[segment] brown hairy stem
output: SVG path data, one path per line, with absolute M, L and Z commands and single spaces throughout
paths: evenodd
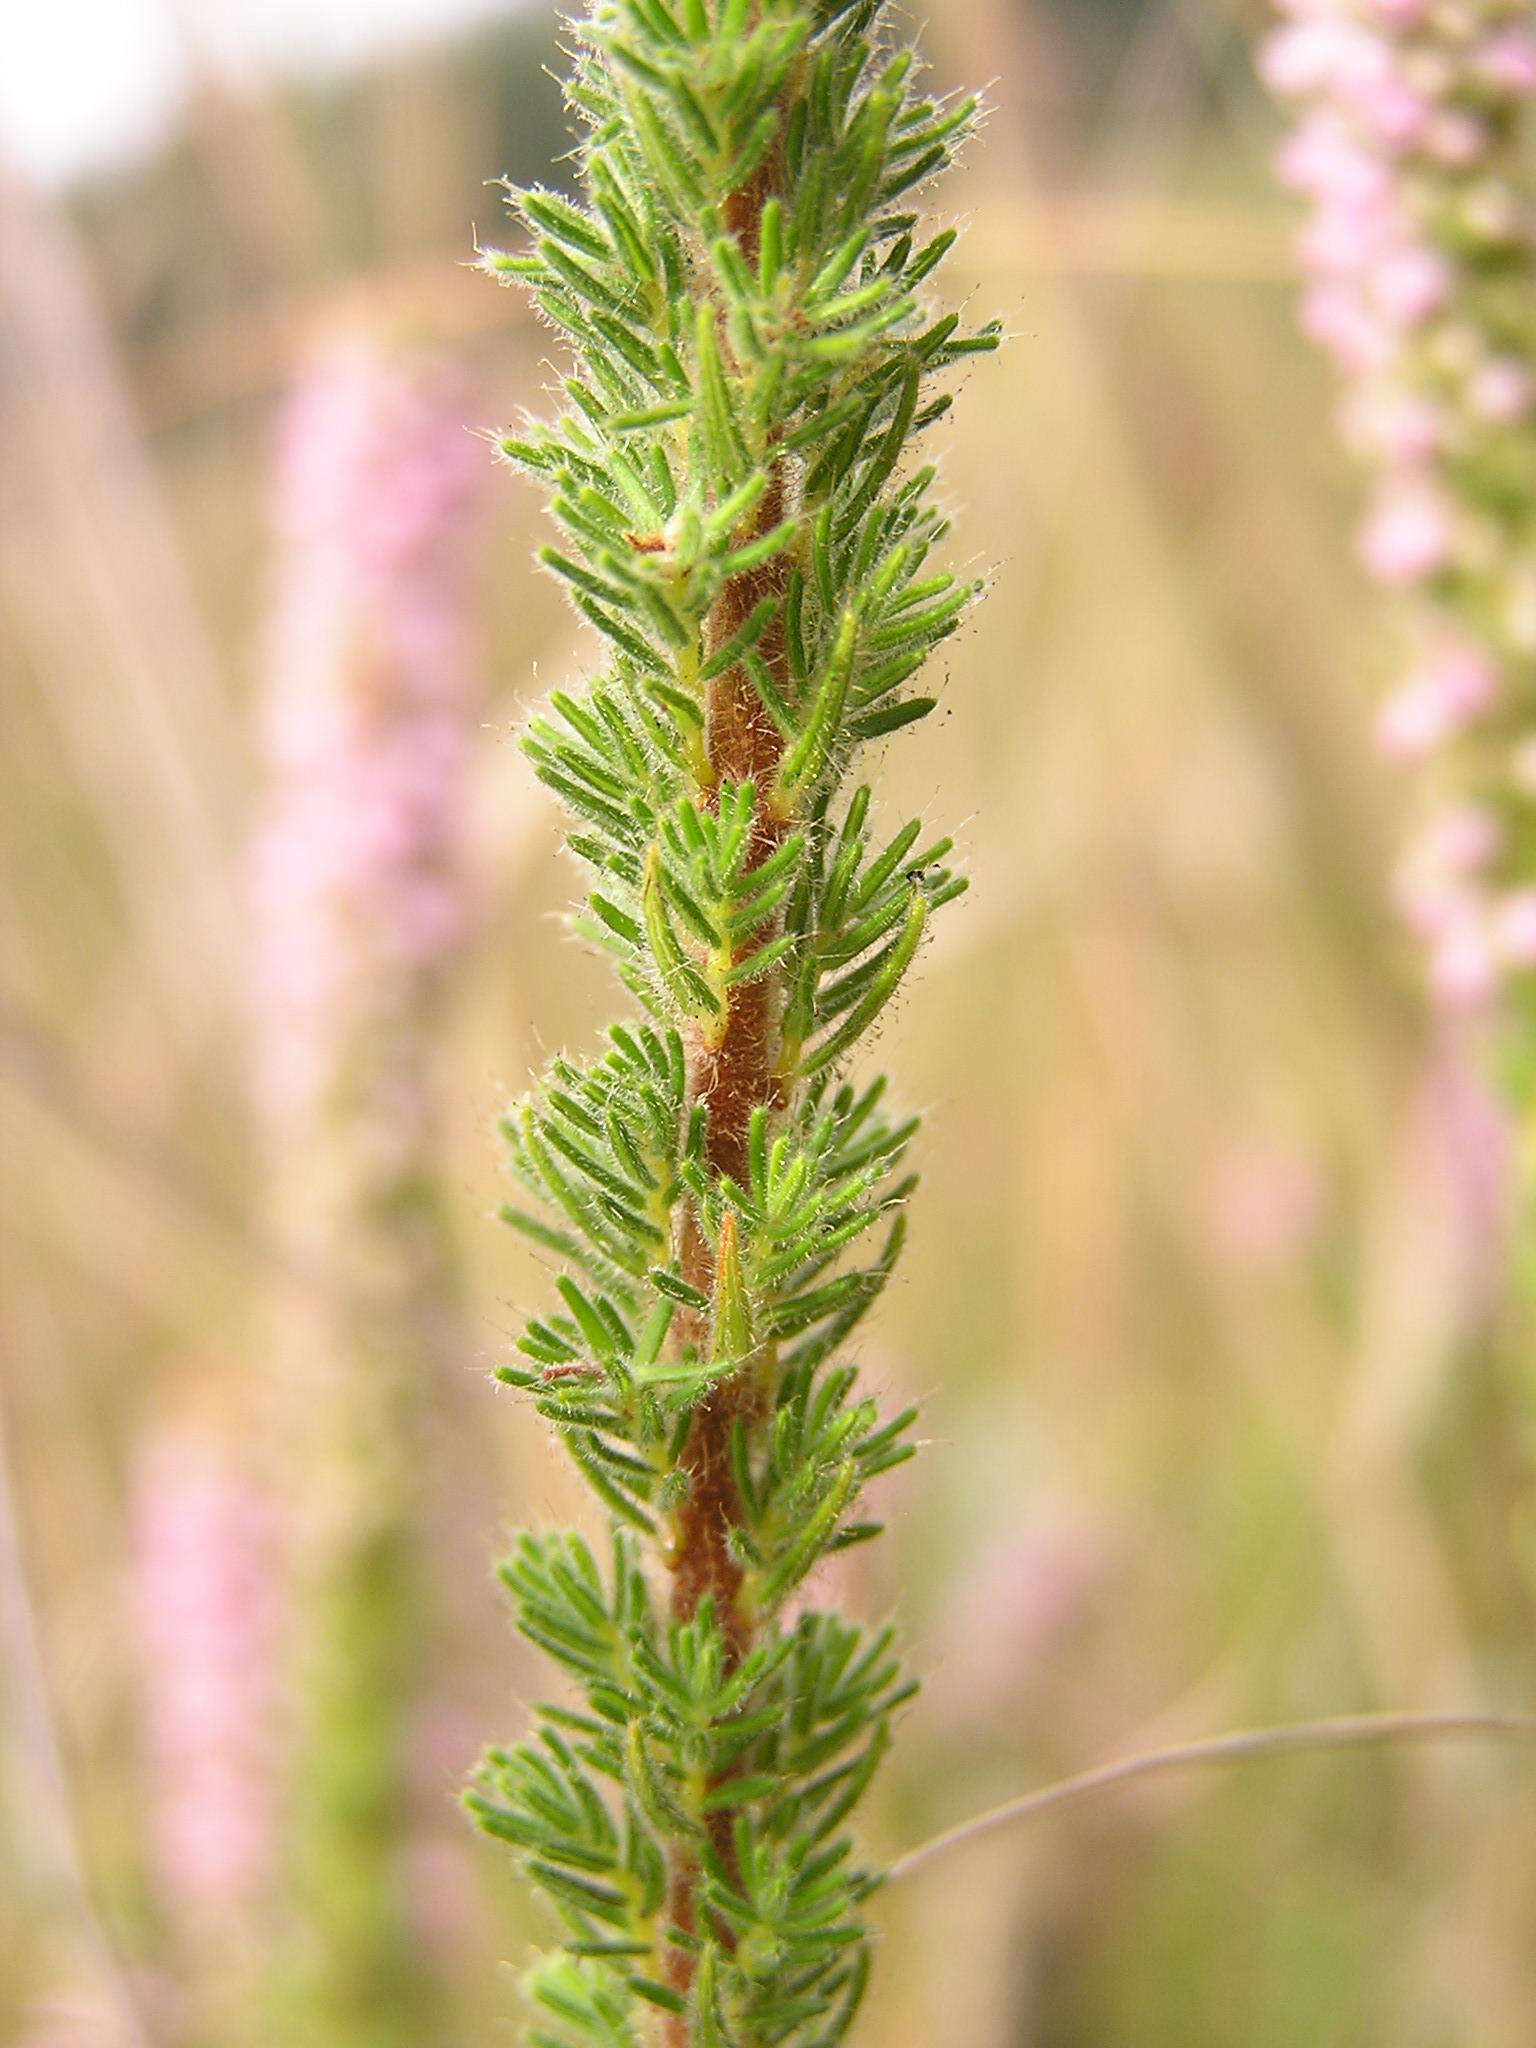
M 743 1622 L 737 1603 L 742 1571 L 729 1549 L 728 1528 L 741 1517 L 729 1460 L 730 1434 L 751 1376 L 742 1372 L 715 1389 L 699 1404 L 682 1461 L 691 1485 L 676 1514 L 672 1561 L 672 1611 L 679 1620 L 690 1620 L 706 1594 L 714 1597 L 716 1615 L 733 1657 L 745 1648 Z M 776 976 L 768 974 L 727 991 L 725 1015 L 711 1034 L 697 1037 L 689 1053 L 689 1098 L 707 1109 L 706 1161 L 712 1173 L 745 1185 L 748 1177 L 748 1131 L 754 1109 L 781 1102 L 777 1057 L 779 989 Z M 707 738 L 713 782 L 755 782 L 757 791 L 751 859 L 753 867 L 773 851 L 783 830 L 770 805 L 771 786 L 781 753 L 781 738 L 744 669 L 736 665 L 714 680 L 707 696 Z M 732 580 L 712 611 L 706 627 L 706 651 L 729 640 L 765 596 L 781 591 L 783 558 Z M 714 1289 L 714 1257 L 691 1204 L 682 1222 L 679 1260 L 684 1279 L 707 1295 Z M 781 519 L 782 487 L 776 478 L 762 500 L 752 531 L 764 532 Z M 760 645 L 763 657 L 781 680 L 786 665 L 782 622 L 777 620 Z M 702 1315 L 681 1318 L 680 1342 L 704 1345 L 708 1335 Z
M 743 1569 L 731 1545 L 731 1530 L 744 1519 L 730 1454 L 734 1425 L 757 1404 L 760 1376 L 745 1368 L 710 1389 L 696 1409 L 680 1461 L 690 1485 L 673 1518 L 670 1606 L 674 1619 L 687 1622 L 709 1597 L 732 1663 L 750 1648 L 752 1625 L 740 1606 Z M 709 1040 L 700 1034 L 688 1051 L 688 1095 L 707 1111 L 705 1158 L 713 1174 L 747 1182 L 749 1125 L 755 1107 L 783 1102 L 777 1062 L 780 990 L 777 977 L 769 973 L 728 991 L 725 1014 Z M 772 852 L 783 832 L 769 799 L 783 744 L 749 677 L 738 664 L 713 680 L 706 703 L 706 731 L 712 782 L 753 780 L 757 791 L 751 860 L 754 867 Z M 706 623 L 706 652 L 727 642 L 766 595 L 781 593 L 785 569 L 782 558 L 731 580 Z M 682 1215 L 677 1251 L 682 1277 L 706 1296 L 714 1292 L 714 1252 L 690 1203 Z M 671 1855 L 668 1910 L 674 1925 L 691 1932 L 696 1923 L 697 1860 L 683 1845 Z M 768 530 L 782 518 L 783 486 L 776 474 L 744 539 Z M 758 649 L 781 683 L 787 673 L 782 619 L 771 626 Z M 678 1344 L 708 1347 L 708 1315 L 686 1311 L 677 1318 Z M 668 1982 L 686 1994 L 693 1977 L 692 1955 L 675 1946 L 668 1955 Z M 724 1809 L 711 1817 L 711 1841 L 728 1864 L 731 1857 L 731 1815 Z M 667 2016 L 666 2048 L 688 2048 L 690 2030 L 685 2016 Z
M 690 1482 L 673 1520 L 670 1605 L 674 1619 L 687 1623 L 709 1598 L 733 1664 L 749 1649 L 753 1628 L 740 1603 L 743 1570 L 730 1539 L 744 1515 L 729 1455 L 734 1425 L 756 1407 L 762 1377 L 745 1368 L 710 1389 L 695 1411 L 679 1464 Z M 757 1106 L 783 1106 L 778 1061 L 780 982 L 771 972 L 727 991 L 724 1016 L 693 1040 L 688 1057 L 688 1099 L 707 1110 L 705 1157 L 712 1174 L 747 1184 L 749 1126 Z M 705 734 L 712 800 L 723 783 L 754 783 L 756 799 L 749 866 L 755 867 L 773 852 L 784 832 L 771 801 L 783 740 L 744 666 L 736 663 L 707 685 Z M 788 567 L 783 555 L 727 580 L 704 624 L 704 655 L 728 643 L 767 596 L 783 597 Z M 762 210 L 774 177 L 772 161 L 724 207 L 725 223 L 750 263 L 756 261 Z M 715 1255 L 692 1204 L 681 1215 L 676 1252 L 682 1276 L 705 1296 L 715 1289 Z M 672 1923 L 688 1933 L 696 1930 L 697 1857 L 681 1843 L 671 1850 L 668 1907 Z M 774 458 L 768 487 L 737 538 L 738 544 L 763 535 L 782 522 L 786 502 L 783 458 Z M 782 611 L 759 643 L 758 652 L 787 696 L 788 660 Z M 711 1335 L 707 1313 L 684 1311 L 674 1323 L 677 1345 L 706 1352 Z M 692 1955 L 674 1945 L 666 1957 L 667 1982 L 686 1996 L 695 1973 Z M 730 1812 L 721 1810 L 710 1818 L 711 1841 L 728 1866 L 732 1860 Z M 666 2048 L 689 2048 L 692 2027 L 684 2015 L 665 2017 Z

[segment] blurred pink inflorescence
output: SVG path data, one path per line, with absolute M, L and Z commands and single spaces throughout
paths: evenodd
M 360 1032 L 405 1021 L 459 940 L 467 917 L 460 844 L 466 770 L 482 697 L 470 638 L 473 516 L 484 451 L 464 430 L 465 398 L 454 376 L 352 333 L 332 341 L 288 403 L 279 425 L 274 523 L 277 555 L 261 718 L 270 794 L 252 855 L 260 1030 L 258 1079 L 269 1115 L 307 1119 L 322 1105 Z M 424 1108 L 410 1082 L 391 1109 L 408 1127 Z
M 141 1653 L 143 1715 L 161 1879 L 168 1898 L 183 1917 L 201 1924 L 237 1915 L 258 1897 L 271 1869 L 279 1599 L 274 1523 L 265 1496 L 216 1434 L 190 1425 L 153 1431 L 141 1450 L 133 1485 L 132 1538 L 137 1639 Z
M 1105 1530 L 1079 1512 L 1041 1508 L 993 1538 L 977 1554 L 957 1588 L 942 1638 L 943 1666 L 933 1683 L 950 1723 L 969 1729 L 988 1722 L 1003 1726 L 1025 1692 L 1051 1669 L 1067 1636 L 1086 1618 L 1111 1569 L 1111 1547 Z
M 1265 42 L 1261 64 L 1271 88 L 1297 108 L 1298 120 L 1278 155 L 1279 176 L 1310 205 L 1299 248 L 1306 277 L 1301 325 L 1333 358 L 1343 381 L 1340 432 L 1371 472 L 1370 499 L 1357 544 L 1368 574 L 1402 596 L 1411 653 L 1405 676 L 1378 713 L 1377 743 L 1393 761 L 1426 764 L 1425 796 L 1433 811 L 1404 860 L 1397 893 L 1408 921 L 1428 945 L 1435 995 L 1453 1012 L 1484 1007 L 1508 973 L 1536 965 L 1536 828 L 1536 758 L 1529 740 L 1536 675 L 1536 205 L 1520 153 L 1536 87 L 1536 37 L 1527 0 L 1281 0 L 1287 19 Z

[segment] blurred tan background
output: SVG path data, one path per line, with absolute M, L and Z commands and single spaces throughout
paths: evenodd
M 961 551 L 995 571 L 995 591 L 947 662 L 944 717 L 889 758 L 892 795 L 962 837 L 972 878 L 880 1050 L 928 1121 L 909 1257 L 863 1347 L 877 1382 L 925 1398 L 928 1450 L 891 1491 L 892 1533 L 843 1590 L 866 1613 L 898 1612 L 925 1684 L 873 1806 L 890 1853 L 1006 1793 L 1152 1741 L 1326 1711 L 1530 1699 L 1529 1487 L 1510 1390 L 1522 1337 L 1500 1295 L 1498 1119 L 1464 1060 L 1429 1033 L 1387 907 L 1394 795 L 1368 750 L 1369 702 L 1392 651 L 1348 558 L 1351 477 L 1330 448 L 1327 379 L 1291 328 L 1286 215 L 1266 182 L 1274 124 L 1248 66 L 1259 14 L 1225 0 L 944 0 L 924 32 L 941 83 L 990 79 L 991 122 L 950 200 L 972 225 L 954 269 L 1014 338 L 969 378 L 942 447 Z M 295 1901 L 279 1884 L 211 1938 L 165 1874 L 134 1504 L 147 1443 L 182 1428 L 242 1446 L 277 1405 L 287 1419 L 256 1476 L 279 1519 L 303 1497 L 305 1391 L 336 1275 L 290 1246 L 282 1173 L 253 1106 L 248 844 L 264 804 L 258 704 L 273 583 L 273 418 L 322 336 L 342 326 L 449 361 L 473 424 L 503 424 L 547 386 L 543 342 L 517 300 L 465 269 L 473 230 L 496 237 L 495 174 L 540 177 L 564 147 L 554 24 L 544 7 L 289 11 L 112 0 L 19 32 L 5 92 L 0 350 L 0 2041 L 18 2048 L 345 2048 L 377 2038 L 254 2017 Z M 881 1901 L 882 1968 L 857 2040 L 871 2048 L 1519 2048 L 1536 2041 L 1536 1781 L 1518 1759 L 1458 1748 L 1300 1760 L 1143 1787 L 964 1852 Z M 537 1933 L 506 1874 L 450 1809 L 480 1742 L 515 1734 L 535 1668 L 507 1632 L 488 1563 L 503 1527 L 576 1509 L 576 1493 L 535 1424 L 485 1379 L 542 1281 L 497 1223 L 496 1114 L 550 1050 L 589 1045 L 615 993 L 557 924 L 574 878 L 512 736 L 527 707 L 588 652 L 553 586 L 529 567 L 539 505 L 487 455 L 471 637 L 484 685 L 462 803 L 470 933 L 445 976 L 423 1069 L 438 1108 L 430 1143 L 453 1337 L 436 1343 L 404 1441 L 425 1505 L 412 1527 L 429 1596 L 402 1654 L 428 1710 L 427 1843 L 408 1880 L 436 1991 L 407 2038 L 426 2048 L 517 2039 L 514 1966 Z M 54 104 L 73 38 L 82 56 L 74 122 Z

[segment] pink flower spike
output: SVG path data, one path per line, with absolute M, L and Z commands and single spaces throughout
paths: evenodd
M 1510 893 L 1497 907 L 1494 922 L 1494 937 L 1499 958 L 1509 964 L 1522 967 L 1536 966 L 1536 888 L 1526 888 Z
M 1488 84 L 1503 92 L 1522 98 L 1536 92 L 1536 35 L 1522 27 L 1512 25 L 1493 34 L 1475 50 L 1473 60 L 1477 72 Z
M 1387 760 L 1402 764 L 1417 762 L 1430 754 L 1449 736 L 1452 728 L 1440 695 L 1417 679 L 1403 686 L 1383 703 L 1373 729 L 1377 748 Z
M 1439 492 L 1425 481 L 1384 485 L 1360 534 L 1358 546 L 1363 565 L 1376 580 L 1388 586 L 1401 586 L 1421 581 L 1443 570 L 1451 558 L 1452 532 L 1448 510 Z
M 1489 134 L 1484 124 L 1474 116 L 1460 109 L 1451 108 L 1439 112 L 1426 124 L 1422 140 L 1425 152 L 1436 162 L 1450 169 L 1467 170 L 1480 162 L 1488 152 Z
M 467 758 L 481 684 L 468 642 L 480 455 L 461 427 L 462 395 L 452 371 L 393 351 L 364 331 L 338 334 L 315 360 L 281 414 L 273 523 L 279 539 L 262 721 L 269 773 L 265 807 L 249 869 L 256 913 L 257 1083 L 275 1143 L 285 1145 L 312 1131 L 360 1047 L 388 1038 L 392 1060 L 418 1059 L 417 1030 L 432 981 L 450 963 L 466 925 L 461 819 Z
M 1461 1015 L 1486 1007 L 1496 988 L 1497 973 L 1493 950 L 1479 920 L 1470 915 L 1456 920 L 1436 945 L 1431 959 L 1430 982 L 1435 999 L 1444 1009 Z
M 1416 855 L 1428 867 L 1449 876 L 1465 876 L 1481 870 L 1500 850 L 1501 836 L 1497 822 L 1487 810 L 1471 803 L 1446 810 L 1423 829 L 1416 844 Z
M 1309 19 L 1293 21 L 1273 31 L 1262 40 L 1257 65 L 1261 75 L 1271 90 L 1282 96 L 1303 96 L 1316 92 L 1326 79 L 1329 67 L 1326 40 L 1320 40 L 1319 24 Z
M 1423 135 L 1432 110 L 1431 104 L 1423 94 L 1398 75 L 1388 75 L 1360 96 L 1355 111 L 1362 125 L 1383 144 L 1392 149 L 1405 150 L 1413 147 Z
M 1393 881 L 1392 900 L 1398 916 L 1411 933 L 1421 941 L 1437 941 L 1467 910 L 1467 900 L 1464 891 L 1440 875 L 1420 871 L 1411 855 L 1400 867 Z
M 1392 337 L 1380 319 L 1363 304 L 1357 292 L 1336 283 L 1316 285 L 1303 296 L 1297 318 L 1304 334 L 1329 352 L 1346 372 L 1361 376 L 1385 368 L 1395 352 Z
M 1376 268 L 1373 280 L 1374 298 L 1387 320 L 1396 328 L 1416 328 L 1448 302 L 1455 284 L 1455 273 L 1450 263 L 1436 251 L 1410 246 L 1385 258 Z
M 1517 424 L 1530 413 L 1536 400 L 1536 378 L 1522 362 L 1513 357 L 1495 357 L 1483 364 L 1474 374 L 1468 386 L 1467 401 L 1473 413 L 1487 424 L 1503 426 Z
M 1349 393 L 1339 411 L 1339 427 L 1346 444 L 1357 454 L 1380 457 L 1394 463 L 1412 465 L 1425 462 L 1439 450 L 1444 430 L 1440 412 L 1431 402 L 1388 384 L 1360 387 Z
M 1358 118 L 1365 119 L 1371 103 L 1396 74 L 1396 59 L 1389 43 L 1362 23 L 1344 18 L 1329 23 L 1333 36 L 1330 83 L 1340 102 Z
M 1354 551 L 1369 577 L 1395 595 L 1414 653 L 1406 672 L 1375 710 L 1374 743 L 1394 763 L 1432 763 L 1436 780 L 1463 793 L 1493 777 L 1522 834 L 1495 889 L 1489 866 L 1501 836 L 1495 817 L 1469 805 L 1436 818 L 1402 860 L 1393 889 L 1404 918 L 1426 943 L 1436 998 L 1451 1011 L 1477 1010 L 1495 995 L 1504 968 L 1536 966 L 1536 853 L 1525 840 L 1536 826 L 1536 738 L 1507 727 L 1534 727 L 1523 686 L 1529 658 L 1536 661 L 1536 559 L 1531 550 L 1531 437 L 1536 428 L 1536 355 L 1520 322 L 1536 279 L 1536 218 L 1531 215 L 1526 107 L 1536 99 L 1536 23 L 1529 0 L 1273 0 L 1288 21 L 1270 40 L 1262 70 L 1273 90 L 1293 103 L 1292 131 L 1274 158 L 1279 182 L 1308 203 L 1296 244 L 1303 274 L 1298 323 L 1339 371 L 1338 436 L 1369 472 Z
M 1368 208 L 1326 201 L 1318 207 L 1297 238 L 1297 249 L 1302 266 L 1308 273 L 1350 281 L 1368 271 L 1377 258 L 1383 240 L 1380 228 Z
M 1362 91 L 1370 81 L 1380 78 L 1389 60 L 1384 46 L 1360 25 L 1334 15 L 1319 14 L 1287 23 L 1269 35 L 1260 48 L 1259 71 L 1271 89 L 1281 96 L 1309 97 L 1323 90 Z
M 1469 644 L 1453 642 L 1444 646 L 1427 661 L 1419 673 L 1422 679 L 1439 692 L 1451 716 L 1459 723 L 1470 721 L 1488 709 L 1497 695 L 1498 675 L 1493 663 L 1483 651 Z
M 1275 168 L 1281 183 L 1320 202 L 1363 208 L 1384 206 L 1392 194 L 1392 181 L 1385 167 L 1355 139 L 1347 124 L 1332 114 L 1309 115 L 1276 153 Z
M 1475 919 L 1475 893 L 1469 882 L 1497 853 L 1501 835 L 1490 813 L 1470 804 L 1445 811 L 1422 828 L 1401 859 L 1393 887 L 1394 902 L 1403 921 L 1422 940 L 1440 942 L 1456 928 Z
M 195 1426 L 162 1427 L 138 1445 L 131 1526 L 139 1646 L 142 1654 L 142 1707 L 161 1876 L 170 1902 L 188 1919 L 240 1915 L 267 1881 L 274 1850 L 276 1659 L 280 1602 L 275 1582 L 277 1526 L 269 1503 L 222 1441 Z
M 1491 663 L 1474 647 L 1450 644 L 1424 662 L 1383 705 L 1376 724 L 1376 744 L 1387 758 L 1401 763 L 1420 760 L 1487 710 L 1497 691 L 1497 677 Z M 1485 829 L 1480 822 L 1478 845 Z

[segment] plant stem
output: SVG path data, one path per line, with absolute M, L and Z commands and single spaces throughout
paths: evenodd
M 597 878 L 577 928 L 612 954 L 646 1021 L 615 1025 L 596 1063 L 561 1059 L 503 1122 L 513 1177 L 534 1203 L 503 1212 L 522 1236 L 561 1259 L 558 1310 L 530 1321 L 499 1378 L 530 1397 L 576 1458 L 615 1525 L 608 1572 L 575 1532 L 524 1533 L 503 1569 L 520 1628 L 578 1680 L 591 1711 L 573 1745 L 564 1708 L 541 1709 L 529 1741 L 488 1753 L 465 1800 L 479 1825 L 511 1846 L 560 1915 L 568 1940 L 531 1969 L 527 1990 L 573 2048 L 834 2046 L 852 2026 L 871 1968 L 863 1905 L 876 1881 L 839 1830 L 881 1762 L 893 1713 L 910 1694 L 891 1638 L 791 1596 L 826 1555 L 878 1532 L 852 1510 L 867 1484 L 912 1454 L 910 1410 L 885 1422 L 841 1347 L 888 1281 L 901 1243 L 905 1156 L 916 1128 L 841 1070 L 910 967 L 930 914 L 965 888 L 917 818 L 879 845 L 867 782 L 846 789 L 860 750 L 937 708 L 903 688 L 957 625 L 980 587 L 930 563 L 946 532 L 932 464 L 906 465 L 907 447 L 950 403 L 930 382 L 1000 337 L 936 309 L 925 287 L 955 234 L 927 235 L 912 195 L 948 164 L 975 120 L 975 101 L 934 96 L 878 0 L 594 0 L 567 95 L 580 124 L 586 205 L 539 186 L 508 190 L 525 241 L 481 256 L 490 274 L 528 288 L 577 358 L 561 416 L 499 441 L 506 459 L 547 486 L 562 543 L 540 552 L 613 655 L 582 697 L 558 690 L 526 733 L 528 756 L 577 821 L 568 843 Z
M 676 1513 L 669 1557 L 671 1613 L 676 1621 L 690 1622 L 704 1598 L 711 1599 L 729 1658 L 736 1663 L 750 1647 L 754 1626 L 741 1607 L 742 1566 L 731 1539 L 743 1516 L 730 1453 L 734 1426 L 753 1406 L 772 1358 L 745 1365 L 705 1397 L 695 1413 L 680 1461 L 689 1488 Z M 688 1099 L 706 1109 L 705 1157 L 712 1174 L 747 1184 L 748 1131 L 755 1108 L 784 1106 L 777 1054 L 782 976 L 770 972 L 726 990 L 724 1018 L 696 1036 L 689 1050 Z M 721 784 L 753 782 L 756 794 L 749 867 L 756 868 L 776 849 L 784 833 L 771 799 L 784 741 L 743 663 L 723 670 L 707 687 L 705 734 L 711 786 L 705 797 L 717 803 Z M 704 658 L 730 642 L 766 597 L 783 598 L 790 556 L 782 552 L 768 563 L 729 578 L 704 623 Z M 758 261 L 762 213 L 776 175 L 776 150 L 759 173 L 726 203 L 725 220 L 750 265 Z M 680 1210 L 678 1264 L 685 1281 L 707 1296 L 715 1292 L 714 1254 L 691 1202 Z M 696 1927 L 697 1857 L 685 1843 L 670 1850 L 668 1901 L 672 1923 L 690 1934 Z M 736 540 L 742 545 L 773 530 L 785 516 L 784 456 L 771 461 L 768 486 Z M 782 694 L 789 684 L 782 605 L 758 648 Z M 686 1996 L 695 1974 L 692 1954 L 674 1945 L 667 1957 L 667 1981 Z M 686 1312 L 677 1319 L 678 1343 L 703 1347 L 710 1337 L 703 1314 Z M 723 1808 L 710 1817 L 711 1840 L 719 1854 L 731 1861 L 731 1813 Z M 691 2024 L 684 2014 L 667 2016 L 667 2048 L 688 2048 Z M 737 951 L 738 960 L 761 938 L 750 938 Z
M 1536 1716 L 1470 1712 L 1399 1711 L 1353 1716 L 1341 1716 L 1234 1733 L 1165 1747 L 1107 1763 L 1005 1802 L 929 1839 L 894 1863 L 888 1882 L 910 1878 L 950 1851 L 1022 1820 L 1145 1777 L 1182 1769 L 1208 1767 L 1311 1751 L 1328 1751 L 1390 1743 L 1482 1737 L 1536 1745 Z

